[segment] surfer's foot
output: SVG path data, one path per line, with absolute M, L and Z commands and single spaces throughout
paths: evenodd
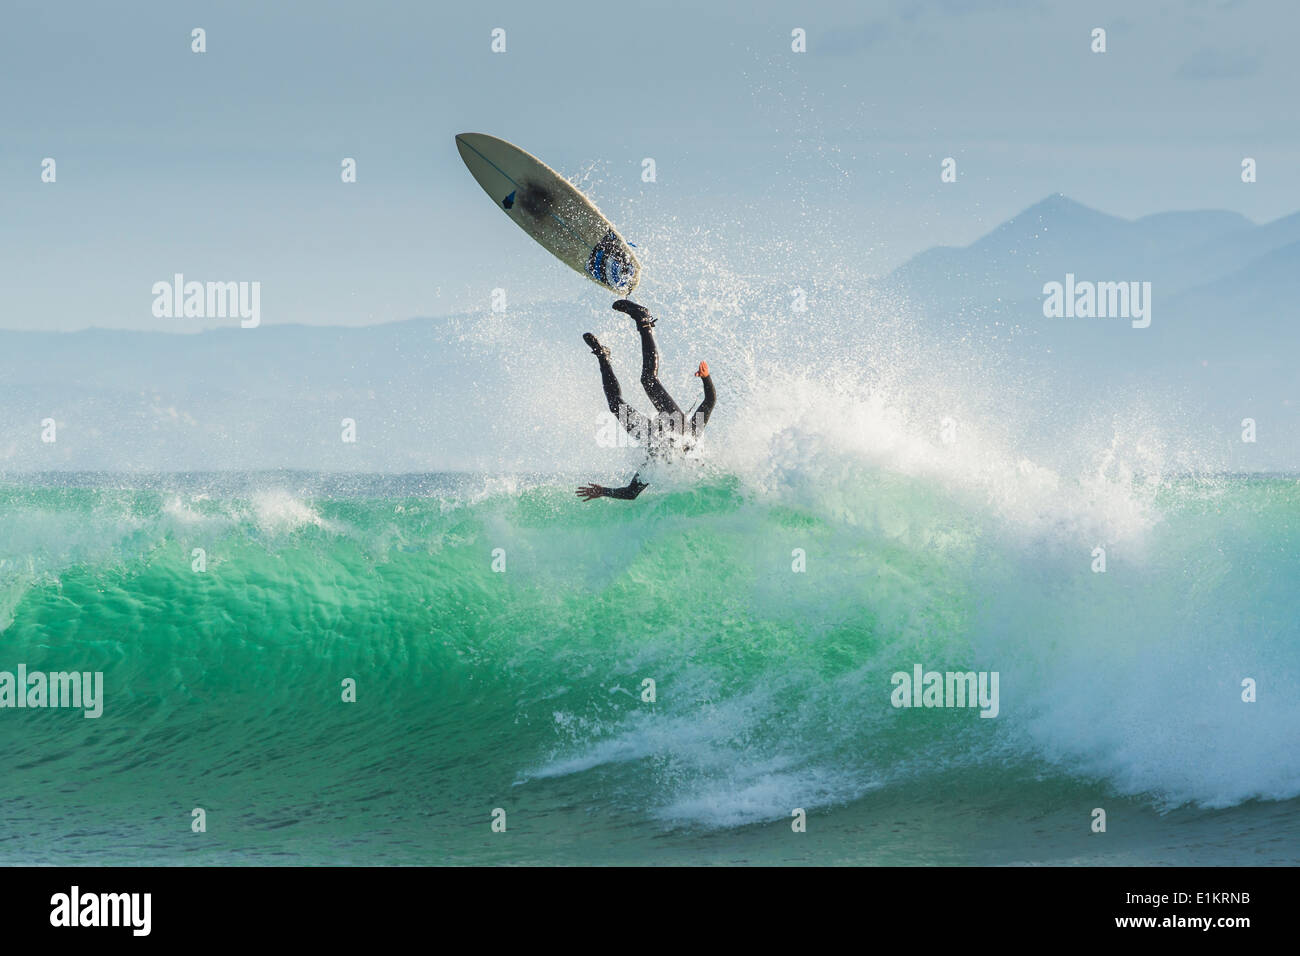
M 623 312 L 633 318 L 639 326 L 654 327 L 655 322 L 646 308 L 626 298 L 615 301 L 611 307 L 616 310 Z
M 609 349 L 601 345 L 593 334 L 589 332 L 583 334 L 583 340 L 591 349 L 593 353 L 599 357 L 605 358 L 609 358 Z

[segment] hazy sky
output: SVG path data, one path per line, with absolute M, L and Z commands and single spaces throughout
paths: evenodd
M 646 287 L 703 248 L 725 260 L 767 243 L 833 234 L 865 273 L 884 272 L 931 244 L 964 244 L 1053 191 L 1126 218 L 1170 209 L 1227 208 L 1262 222 L 1300 209 L 1299 6 L 1286 0 L 1086 3 L 974 0 L 613 4 L 384 2 L 63 3 L 7 0 L 0 32 L 0 253 L 5 329 L 72 329 L 96 326 L 194 331 L 196 321 L 153 318 L 151 285 L 181 271 L 188 279 L 262 282 L 262 322 L 368 324 L 487 306 L 490 289 L 505 284 L 516 298 L 583 299 L 601 291 L 551 260 L 491 207 L 456 155 L 454 133 L 482 130 L 516 142 L 582 183 L 648 260 Z M 1257 158 L 1260 181 L 1246 186 L 1238 173 L 1242 156 Z M 957 158 L 958 183 L 940 184 L 940 160 Z M 358 160 L 358 183 L 340 183 L 342 158 Z M 1108 53 L 1090 52 L 1092 28 L 1106 27 Z M 206 29 L 207 53 L 190 52 L 192 28 Z M 807 30 L 807 53 L 791 52 L 791 29 Z M 39 180 L 44 157 L 57 160 L 57 183 Z M 656 159 L 657 182 L 641 182 L 642 158 Z M 506 53 L 489 50 L 495 27 L 506 29 Z

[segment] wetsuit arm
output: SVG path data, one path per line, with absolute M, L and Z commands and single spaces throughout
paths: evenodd
M 710 375 L 700 376 L 704 391 L 704 398 L 701 404 L 692 417 L 693 430 L 698 434 L 706 425 L 714 407 L 716 399 L 716 392 Z
M 639 481 L 639 475 L 634 475 L 628 485 L 621 488 L 605 488 L 603 496 L 613 498 L 625 500 L 634 500 L 648 485 L 648 483 Z

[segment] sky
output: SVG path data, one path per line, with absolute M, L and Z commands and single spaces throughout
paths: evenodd
M 578 182 L 644 254 L 648 289 L 712 257 L 737 260 L 772 243 L 811 249 L 832 235 L 843 267 L 880 276 L 931 245 L 964 245 L 1052 192 L 1127 218 L 1174 209 L 1229 209 L 1262 223 L 1300 209 L 1300 64 L 1292 48 L 1300 26 L 1300 6 L 1281 0 L 1195 0 L 1140 3 L 949 0 L 622 4 L 382 2 L 65 3 L 6 0 L 0 32 L 0 329 L 69 330 L 96 327 L 195 332 L 202 321 L 154 317 L 152 286 L 181 272 L 188 280 L 261 282 L 261 322 L 363 325 L 487 308 L 492 288 L 506 287 L 515 301 L 587 298 L 602 291 L 557 264 L 491 207 L 456 155 L 454 133 L 484 131 L 517 143 Z M 957 183 L 939 182 L 944 157 L 957 160 Z M 1242 183 L 1239 164 L 1256 158 L 1258 182 Z M 191 52 L 191 30 L 206 30 L 206 53 Z M 341 183 L 341 162 L 357 162 L 357 183 Z M 1097 26 L 1107 30 L 1107 52 L 1089 49 Z M 40 181 L 46 157 L 56 160 L 56 182 Z M 505 53 L 490 50 L 495 28 L 505 29 Z M 807 51 L 790 49 L 795 28 L 806 31 Z M 655 159 L 656 181 L 641 181 L 645 158 Z

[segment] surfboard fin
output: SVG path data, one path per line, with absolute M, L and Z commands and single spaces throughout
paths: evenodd
M 502 205 L 504 209 L 508 210 L 512 208 L 514 204 L 517 190 L 512 190 L 512 192 L 503 200 Z

